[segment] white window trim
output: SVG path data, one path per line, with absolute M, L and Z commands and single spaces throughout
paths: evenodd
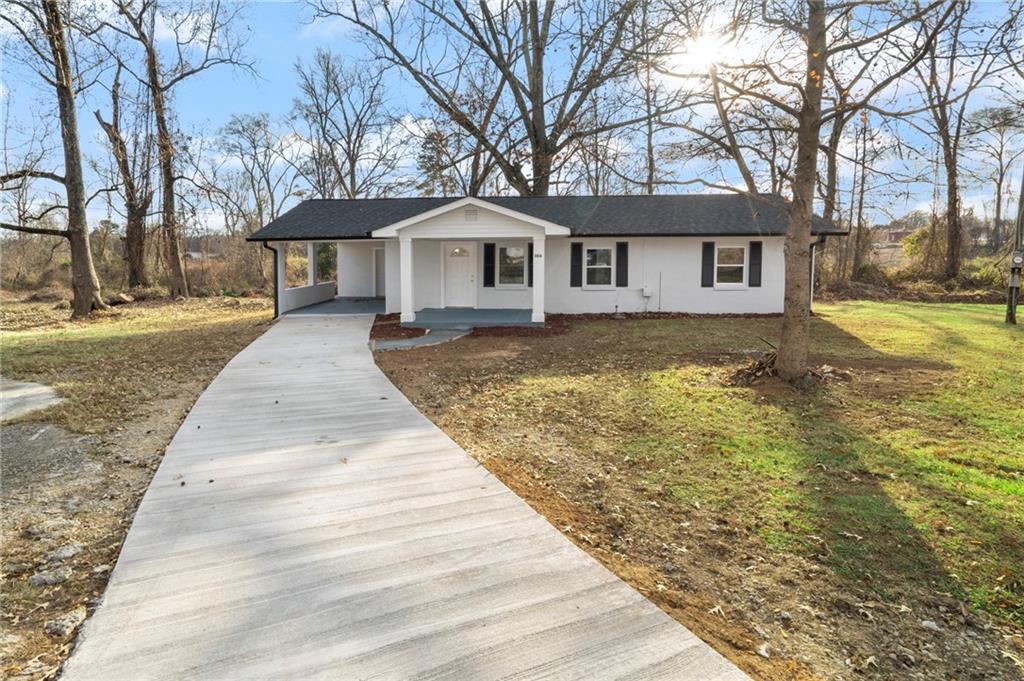
M 748 288 L 749 266 L 749 243 L 715 242 L 715 250 L 713 266 L 714 276 L 714 290 L 745 290 Z M 742 248 L 744 253 L 742 281 L 738 283 L 722 282 L 718 282 L 718 270 L 719 266 L 718 257 L 718 253 L 721 248 L 729 249 Z
M 599 291 L 608 291 L 616 289 L 616 244 L 612 242 L 591 242 L 583 241 L 582 264 L 582 288 L 586 290 Z M 610 276 L 611 283 L 607 285 L 601 284 L 596 284 L 592 285 L 587 283 L 587 250 L 603 249 L 610 251 Z
M 515 290 L 523 290 L 528 288 L 529 280 L 529 242 L 525 241 L 521 242 L 517 241 L 503 241 L 495 243 L 495 264 L 494 281 L 496 289 Z M 505 284 L 501 283 L 501 264 L 500 249 L 504 247 L 522 247 L 524 252 L 523 261 L 524 266 L 523 275 L 523 283 L 519 284 Z

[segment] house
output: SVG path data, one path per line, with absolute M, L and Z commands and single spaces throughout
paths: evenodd
M 378 299 L 382 312 L 400 312 L 403 324 L 428 326 L 435 321 L 460 317 L 480 323 L 543 323 L 546 313 L 684 312 L 689 313 L 780 313 L 784 307 L 784 237 L 787 227 L 787 205 L 775 195 L 705 194 L 701 195 L 405 198 L 304 201 L 248 238 L 276 251 L 276 311 L 280 314 L 333 299 Z M 337 281 L 317 282 L 312 256 L 306 286 L 285 288 L 284 269 L 286 242 L 305 242 L 311 256 L 317 243 L 337 244 Z M 817 217 L 812 226 L 820 244 L 826 235 L 847 233 Z

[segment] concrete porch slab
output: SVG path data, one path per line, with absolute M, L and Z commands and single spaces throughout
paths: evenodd
M 284 314 L 288 316 L 299 315 L 336 315 L 385 314 L 385 298 L 338 297 L 330 300 L 289 311 Z
M 432 329 L 447 328 L 459 328 L 509 326 L 544 326 L 540 323 L 531 322 L 532 313 L 530 309 L 493 309 L 447 308 L 440 309 L 426 308 L 417 312 L 415 321 L 402 323 L 403 327 Z

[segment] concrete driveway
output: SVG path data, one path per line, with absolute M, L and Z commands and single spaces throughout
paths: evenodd
M 562 536 L 412 406 L 378 370 L 366 345 L 372 317 L 287 316 L 231 361 L 200 398 L 171 443 L 136 516 L 101 606 L 86 624 L 63 678 L 73 680 L 320 678 L 341 679 L 744 679 L 740 671 Z

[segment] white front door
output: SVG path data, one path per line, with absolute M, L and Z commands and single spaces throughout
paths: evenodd
M 475 307 L 476 248 L 474 242 L 442 242 L 444 270 L 444 307 Z

